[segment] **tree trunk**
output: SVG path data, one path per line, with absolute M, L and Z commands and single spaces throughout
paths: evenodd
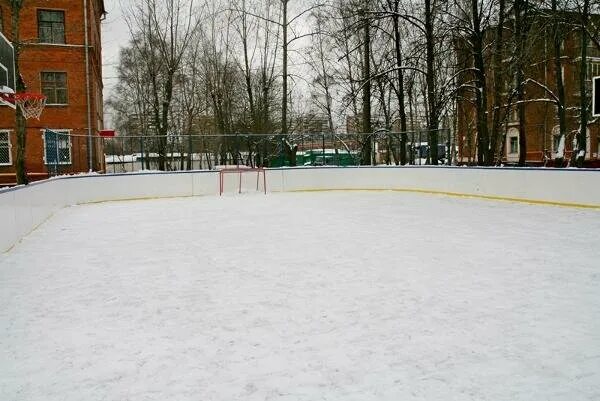
M 159 170 L 165 171 L 166 167 L 166 154 L 167 146 L 168 124 L 169 124 L 168 117 L 171 102 L 173 93 L 173 81 L 174 71 L 169 71 L 165 84 L 165 100 L 162 102 L 161 117 L 159 124 Z
M 296 166 L 296 152 L 297 146 L 293 146 L 288 140 L 288 120 L 287 116 L 288 98 L 288 18 L 287 13 L 289 0 L 282 0 L 282 25 L 283 37 L 282 46 L 283 68 L 282 75 L 283 79 L 282 90 L 282 99 L 281 138 L 281 145 L 285 155 L 286 155 L 290 166 Z
M 318 38 L 319 50 L 319 58 L 320 64 L 321 74 L 323 78 L 323 88 L 325 93 L 326 101 L 325 107 L 328 121 L 328 125 L 329 133 L 333 135 L 335 133 L 335 129 L 333 121 L 333 113 L 332 98 L 330 90 L 330 85 L 329 76 L 325 62 L 326 57 L 324 48 L 323 47 L 323 38 L 321 34 L 322 28 L 322 21 L 320 16 L 317 21 L 318 25 L 317 27 L 319 34 Z
M 399 26 L 399 18 L 397 14 L 399 10 L 399 0 L 395 0 L 393 9 L 395 14 L 392 19 L 394 32 L 394 40 L 396 61 L 396 65 L 398 69 L 398 85 L 397 98 L 399 110 L 400 128 L 401 133 L 400 136 L 400 164 L 404 166 L 407 162 L 406 154 L 407 130 L 407 121 L 404 97 L 404 73 L 402 69 L 402 63 L 401 38 Z
M 191 126 L 192 128 L 192 124 L 191 121 L 188 125 L 189 129 L 188 136 L 188 147 L 187 164 L 186 169 L 188 170 L 192 170 L 193 168 L 193 144 L 192 131 Z
M 518 166 L 525 166 L 526 162 L 527 142 L 525 125 L 526 125 L 524 82 L 524 42 L 526 39 L 526 31 L 524 17 L 527 5 L 525 4 L 527 0 L 515 0 L 515 18 L 514 22 L 516 43 L 516 68 L 515 81 L 517 96 L 517 105 L 519 124 L 519 157 Z
M 562 37 L 561 32 L 561 26 L 557 12 L 557 0 L 552 0 L 552 12 L 554 20 L 553 39 L 554 63 L 555 75 L 558 99 L 557 112 L 559 120 L 559 144 L 563 144 L 562 146 L 561 153 L 555 153 L 555 167 L 564 167 L 564 145 L 566 142 L 566 120 L 565 99 L 564 78 L 562 74 L 561 55 L 562 57 L 561 46 L 561 41 Z M 555 141 L 553 137 L 551 141 Z M 553 151 L 557 152 L 557 148 Z
M 435 64 L 434 33 L 434 17 L 432 7 L 432 0 L 425 0 L 425 27 L 426 49 L 426 75 L 427 97 L 427 104 L 429 112 L 429 155 L 432 164 L 438 165 L 438 151 L 437 147 L 438 141 L 439 111 L 436 104 Z
M 581 16 L 580 38 L 581 42 L 581 61 L 579 78 L 580 90 L 580 126 L 577 138 L 577 142 L 578 148 L 576 152 L 576 163 L 577 167 L 583 167 L 586 152 L 587 138 L 588 112 L 588 99 L 586 89 L 587 85 L 587 57 L 588 37 L 586 29 L 588 25 L 589 15 L 589 0 L 584 0 L 582 13 Z
M 471 0 L 473 24 L 473 32 L 472 37 L 474 62 L 476 81 L 476 108 L 477 130 L 477 152 L 479 165 L 489 165 L 488 157 L 489 153 L 489 136 L 487 116 L 487 91 L 486 74 L 483 50 L 484 52 L 484 34 L 481 30 L 478 5 L 478 0 Z
M 17 143 L 15 166 L 16 176 L 16 181 L 18 185 L 27 185 L 29 182 L 26 166 L 26 120 L 18 106 L 15 111 L 15 127 Z M 12 20 L 11 18 L 12 37 L 14 48 L 15 64 L 16 88 L 16 92 L 21 92 L 25 90 L 25 86 L 20 74 L 20 67 L 19 63 L 20 57 L 20 35 L 19 31 L 20 25 L 20 13 L 22 5 L 13 3 L 11 7 Z
M 364 27 L 364 39 L 363 82 L 363 103 L 362 122 L 363 140 L 361 152 L 361 161 L 363 165 L 368 165 L 372 164 L 372 142 L 371 135 L 372 131 L 371 122 L 371 91 L 370 50 L 370 23 L 367 12 L 363 11 Z
M 251 74 L 251 70 L 248 51 L 248 29 L 247 25 L 246 2 L 247 1 L 243 0 L 242 3 L 243 12 L 242 19 L 242 41 L 244 56 L 244 72 L 246 87 L 247 94 L 249 103 L 251 122 L 251 130 L 253 133 L 257 133 L 256 115 L 256 111 L 254 101 L 254 97 L 252 85 Z
M 504 82 L 502 63 L 504 48 L 504 42 L 503 37 L 505 14 L 505 0 L 499 0 L 498 5 L 498 24 L 496 28 L 493 61 L 494 87 L 494 92 L 493 99 L 494 109 L 492 127 L 492 132 L 490 140 L 490 150 L 488 158 L 490 164 L 494 163 L 498 146 L 498 140 L 501 136 L 501 123 L 502 97 Z

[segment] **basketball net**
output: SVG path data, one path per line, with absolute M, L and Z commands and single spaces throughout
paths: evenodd
M 0 93 L 2 100 L 8 103 L 11 103 L 19 107 L 26 119 L 34 118 L 39 119 L 45 107 L 46 103 L 47 97 L 41 94 L 31 93 L 19 93 L 15 94 L 9 93 Z

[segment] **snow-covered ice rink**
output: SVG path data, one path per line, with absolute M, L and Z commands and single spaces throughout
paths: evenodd
M 391 192 L 332 192 L 187 198 L 103 203 L 63 209 L 0 258 L 0 400 L 71 401 L 112 400 L 307 400 L 600 400 L 600 215 L 598 211 Z

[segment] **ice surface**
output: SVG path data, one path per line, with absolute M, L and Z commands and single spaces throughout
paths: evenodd
M 0 400 L 174 400 L 359 400 L 591 400 L 600 398 L 600 214 L 594 211 L 399 193 L 336 192 L 303 194 L 251 195 L 105 203 L 64 209 L 0 258 Z

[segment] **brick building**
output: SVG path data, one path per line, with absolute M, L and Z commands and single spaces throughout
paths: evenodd
M 553 165 L 559 143 L 559 125 L 556 105 L 542 86 L 530 82 L 525 87 L 525 129 L 527 141 L 526 161 L 527 165 Z M 572 30 L 563 39 L 561 45 L 561 61 L 565 93 L 567 128 L 565 145 L 565 160 L 571 159 L 574 137 L 579 128 L 579 73 L 581 66 L 581 49 L 579 32 Z M 491 54 L 486 55 L 488 98 L 488 124 L 491 132 L 493 111 L 493 74 L 502 74 L 501 82 L 504 87 L 499 89 L 502 94 L 503 103 L 509 106 L 500 113 L 502 124 L 497 153 L 501 155 L 501 159 L 495 161 L 509 164 L 519 162 L 519 123 L 517 107 L 508 101 L 509 95 L 508 91 L 513 87 L 513 77 L 508 66 L 502 71 L 491 71 Z M 537 19 L 529 36 L 532 42 L 528 44 L 530 51 L 525 76 L 540 83 L 554 93 L 557 94 L 551 26 Z M 458 124 L 456 136 L 459 163 L 472 164 L 477 163 L 477 132 L 476 128 L 475 99 L 473 91 L 463 91 L 457 106 L 458 114 Z M 585 166 L 600 167 L 600 119 L 590 115 L 587 130 Z M 600 75 L 600 50 L 589 40 L 588 51 L 587 70 L 589 97 L 591 94 L 592 77 Z M 463 68 L 472 65 L 472 60 L 465 49 L 458 44 L 458 56 Z M 474 77 L 465 74 L 461 79 L 466 83 Z M 593 20 L 598 21 L 597 14 Z M 505 60 L 511 56 L 505 55 Z M 507 43 L 512 43 L 506 38 Z
M 102 170 L 104 162 L 98 131 L 103 129 L 102 67 L 101 48 L 101 21 L 106 13 L 103 0 L 46 0 L 26 2 L 20 14 L 20 35 L 22 47 L 19 63 L 20 71 L 28 92 L 42 93 L 47 96 L 47 104 L 40 120 L 33 119 L 27 120 L 26 169 L 31 180 L 43 179 L 56 170 L 61 173 L 87 172 L 90 168 L 97 171 Z M 14 110 L 4 105 L 0 107 L 0 184 L 15 183 L 15 163 L 16 147 Z M 0 5 L 0 30 L 10 41 L 11 37 L 11 15 L 9 7 L 3 1 Z M 61 134 L 51 150 L 44 129 L 50 129 Z M 48 154 L 56 151 L 56 156 Z

